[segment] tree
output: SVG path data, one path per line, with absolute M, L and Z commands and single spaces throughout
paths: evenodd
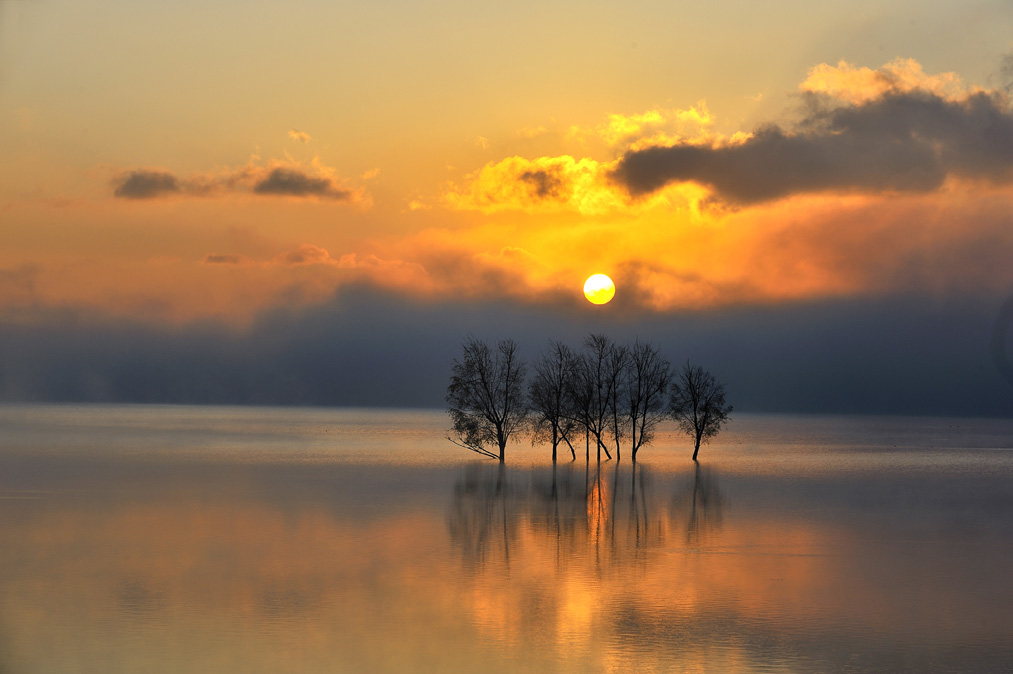
M 575 365 L 575 358 L 569 347 L 559 341 L 552 341 L 550 345 L 550 352 L 542 357 L 535 365 L 535 376 L 529 387 L 529 395 L 530 407 L 533 418 L 533 443 L 550 441 L 552 450 L 552 461 L 556 462 L 558 445 L 563 441 L 568 446 L 575 461 L 576 455 L 570 438 L 578 425 L 571 407 L 572 401 L 568 392 Z
M 595 392 L 591 366 L 586 354 L 574 357 L 570 374 L 565 385 L 567 400 L 567 410 L 573 422 L 584 429 L 586 461 L 590 460 L 590 442 Z
M 608 459 L 613 458 L 604 441 L 611 424 L 615 393 L 615 389 L 618 384 L 619 374 L 613 370 L 613 353 L 615 346 L 604 334 L 590 334 L 584 341 L 585 351 L 582 355 L 578 370 L 584 380 L 582 384 L 589 395 L 589 412 L 583 422 L 596 441 L 598 450 L 599 461 L 603 449 Z
M 729 414 L 733 409 L 731 405 L 726 405 L 724 387 L 708 372 L 697 366 L 693 366 L 688 362 L 677 371 L 673 385 L 670 400 L 670 412 L 682 431 L 691 436 L 696 441 L 692 460 L 696 462 L 700 445 L 716 435 L 729 419 Z
M 624 384 L 624 400 L 629 428 L 632 460 L 636 461 L 638 449 L 653 440 L 655 427 L 667 416 L 668 411 L 665 407 L 665 395 L 671 379 L 669 362 L 649 343 L 644 343 L 636 340 L 629 351 Z
M 628 347 L 624 345 L 612 344 L 609 349 L 606 371 L 607 389 L 607 407 L 612 421 L 610 430 L 615 443 L 617 461 L 621 459 L 621 442 L 629 430 L 629 419 L 625 412 L 623 401 L 626 399 L 627 392 L 624 386 L 626 377 L 626 373 L 630 365 Z
M 523 387 L 525 368 L 517 353 L 517 345 L 510 339 L 499 341 L 495 352 L 483 341 L 470 337 L 464 341 L 462 359 L 453 361 L 451 379 L 447 389 L 446 400 L 457 439 L 449 438 L 452 442 L 477 453 L 504 461 L 506 445 L 511 435 L 525 424 L 528 413 Z M 490 448 L 498 446 L 498 455 Z

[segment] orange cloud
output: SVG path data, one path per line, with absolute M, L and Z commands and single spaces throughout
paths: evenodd
M 466 177 L 462 185 L 450 184 L 443 198 L 445 205 L 455 210 L 473 210 L 488 214 L 506 211 L 553 213 L 568 211 L 590 216 L 643 211 L 659 206 L 693 206 L 699 203 L 700 189 L 692 187 L 677 188 L 634 203 L 620 186 L 616 185 L 609 176 L 614 163 L 563 155 L 530 159 L 516 156 L 490 163 Z
M 964 88 L 959 77 L 955 73 L 926 74 L 919 62 L 909 58 L 898 58 L 876 69 L 855 66 L 842 59 L 836 66 L 823 63 L 811 68 L 805 80 L 798 87 L 803 92 L 822 94 L 849 104 L 858 105 L 890 94 L 907 93 L 918 91 L 928 92 L 947 100 L 956 100 L 967 95 L 968 91 Z
M 611 115 L 581 131 L 599 155 L 546 154 L 497 158 L 445 186 L 441 197 L 414 186 L 394 198 L 397 210 L 346 210 L 340 223 L 318 203 L 371 203 L 362 183 L 370 171 L 351 182 L 318 161 L 252 159 L 246 166 L 184 176 L 160 167 L 121 172 L 115 185 L 120 197 L 148 201 L 150 242 L 127 217 L 115 222 L 94 261 L 78 260 L 70 242 L 62 259 L 8 255 L 0 264 L 11 270 L 30 260 L 46 260 L 30 273 L 0 275 L 0 293 L 12 304 L 84 305 L 176 321 L 217 315 L 241 322 L 272 305 L 322 301 L 346 283 L 368 283 L 419 298 L 509 298 L 532 303 L 581 303 L 580 284 L 591 272 L 608 272 L 620 286 L 616 306 L 632 311 L 668 312 L 722 306 L 903 293 L 1001 292 L 1013 285 L 1013 272 L 1001 253 L 1013 249 L 1009 217 L 1013 179 L 1013 118 L 1003 94 L 964 87 L 950 74 L 928 75 L 912 60 L 898 60 L 876 69 L 822 64 L 812 69 L 801 87 L 809 99 L 820 99 L 800 122 L 760 128 L 754 134 L 717 135 L 707 106 Z M 74 207 L 100 231 L 108 203 Z M 10 214 L 44 228 L 50 215 L 21 205 Z M 258 234 L 255 242 L 228 233 L 237 222 Z M 140 263 L 160 255 L 191 261 L 154 266 Z M 197 196 L 242 197 L 237 203 L 184 198 Z M 139 279 L 125 288 L 121 278 Z M 626 148 L 620 160 L 611 151 Z
M 688 109 L 665 109 L 656 107 L 645 112 L 629 114 L 610 113 L 603 122 L 591 127 L 572 126 L 567 134 L 575 139 L 600 138 L 609 148 L 632 149 L 649 145 L 666 145 L 678 142 L 701 142 L 714 140 L 714 134 L 710 131 L 716 119 L 708 110 L 706 101 L 702 100 Z
M 741 205 L 785 198 L 795 194 L 822 192 L 849 193 L 888 193 L 937 190 L 951 177 L 1002 183 L 1013 179 L 1013 116 L 1006 96 L 997 92 L 977 91 L 957 98 L 919 87 L 944 86 L 932 78 L 893 76 L 898 67 L 888 73 L 829 67 L 810 77 L 810 86 L 824 86 L 823 99 L 845 96 L 844 105 L 812 105 L 793 127 L 766 125 L 739 143 L 724 145 L 677 144 L 642 147 L 625 152 L 610 175 L 634 196 L 650 194 L 669 185 L 691 182 L 707 186 L 720 201 Z
M 536 127 L 524 127 L 518 130 L 517 133 L 518 137 L 526 139 L 534 138 L 547 133 L 549 131 L 543 124 Z
M 327 250 L 311 244 L 303 244 L 296 250 L 283 253 L 274 258 L 274 263 L 288 265 L 338 264 L 331 257 Z
M 421 260 L 431 278 L 448 292 L 519 296 L 542 302 L 568 293 L 576 298 L 580 284 L 591 271 L 607 270 L 617 282 L 622 303 L 660 312 L 742 304 L 911 293 L 942 295 L 976 292 L 1003 292 L 1013 284 L 1013 269 L 1005 261 L 1004 251 L 1013 250 L 1013 238 L 1006 213 L 1013 198 L 1012 188 L 977 186 L 952 181 L 943 191 L 881 197 L 877 195 L 809 195 L 732 211 L 708 211 L 696 216 L 689 212 L 658 209 L 629 219 L 617 216 L 590 223 L 575 215 L 532 214 L 525 225 L 489 224 L 453 231 L 429 230 L 408 239 L 400 253 Z

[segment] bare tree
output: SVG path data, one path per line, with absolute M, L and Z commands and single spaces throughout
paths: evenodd
M 618 377 L 613 377 L 611 371 L 611 353 L 614 347 L 609 338 L 602 334 L 590 334 L 584 341 L 585 351 L 582 355 L 581 371 L 588 383 L 589 403 L 589 413 L 585 421 L 590 434 L 596 439 L 599 461 L 603 449 L 608 459 L 612 458 L 605 441 L 611 425 L 611 414 L 610 401 L 614 400 L 614 387 L 618 382 Z
M 452 442 L 477 453 L 504 461 L 506 444 L 513 433 L 524 425 L 528 413 L 523 388 L 525 366 L 518 356 L 516 343 L 510 339 L 499 341 L 495 352 L 483 341 L 470 337 L 464 341 L 462 359 L 453 361 L 451 380 L 447 390 L 446 400 L 457 439 L 449 438 Z M 498 447 L 498 455 L 487 446 Z
M 575 414 L 571 409 L 572 399 L 568 391 L 575 366 L 575 357 L 569 347 L 558 341 L 552 341 L 550 345 L 550 352 L 542 357 L 534 366 L 535 376 L 529 387 L 529 396 L 531 412 L 533 416 L 533 443 L 547 441 L 551 442 L 553 463 L 557 458 L 557 447 L 562 441 L 567 444 L 575 461 L 576 455 L 570 439 L 578 425 Z
M 587 462 L 590 457 L 590 444 L 595 392 L 591 363 L 585 354 L 574 357 L 571 370 L 565 386 L 566 394 L 568 401 L 567 410 L 576 426 L 582 428 L 585 436 L 585 452 Z
M 621 442 L 626 436 L 629 430 L 629 419 L 625 412 L 624 402 L 627 398 L 626 381 L 626 374 L 630 364 L 629 351 L 627 346 L 612 343 L 609 348 L 606 372 L 607 388 L 607 405 L 611 422 L 610 431 L 616 447 L 616 460 L 621 460 Z
M 670 400 L 670 411 L 681 430 L 695 439 L 695 447 L 692 460 L 696 461 L 701 443 L 717 435 L 723 425 L 728 421 L 732 406 L 726 404 L 724 387 L 708 372 L 697 366 L 693 366 L 688 362 L 677 371 L 673 385 Z
M 632 460 L 636 461 L 638 449 L 653 440 L 655 428 L 668 414 L 665 404 L 665 397 L 671 378 L 669 362 L 649 343 L 644 343 L 636 340 L 630 350 L 625 372 L 624 391 L 625 410 L 629 427 Z

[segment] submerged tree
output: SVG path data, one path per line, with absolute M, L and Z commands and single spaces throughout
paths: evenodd
M 612 428 L 616 391 L 619 381 L 620 371 L 614 368 L 617 360 L 614 356 L 615 346 L 608 337 L 602 334 L 591 334 L 584 341 L 584 350 L 578 370 L 584 380 L 581 384 L 584 393 L 588 394 L 588 413 L 582 421 L 596 442 L 599 461 L 603 449 L 608 459 L 612 458 L 605 441 Z
M 453 361 L 451 379 L 447 389 L 446 400 L 457 439 L 450 438 L 452 442 L 477 453 L 504 461 L 506 444 L 513 433 L 522 427 L 527 417 L 528 411 L 523 389 L 525 368 L 517 353 L 517 345 L 510 339 L 499 341 L 495 352 L 483 341 L 470 337 L 464 341 L 462 359 Z M 498 447 L 498 454 L 488 447 Z
M 621 459 L 621 442 L 629 432 L 630 420 L 626 413 L 626 407 L 624 403 L 628 395 L 625 385 L 628 379 L 626 375 L 631 364 L 629 348 L 624 345 L 612 344 L 609 349 L 606 372 L 608 385 L 608 393 L 607 406 L 611 420 L 610 431 L 615 444 L 617 461 Z
M 719 433 L 722 426 L 728 421 L 732 406 L 726 404 L 724 387 L 708 372 L 697 366 L 693 366 L 688 362 L 677 371 L 672 388 L 670 403 L 670 412 L 681 429 L 695 440 L 695 447 L 692 460 L 696 461 L 701 443 L 706 442 Z
M 623 389 L 623 400 L 629 428 L 632 461 L 636 461 L 638 449 L 653 440 L 655 428 L 668 414 L 665 397 L 671 379 L 669 362 L 651 344 L 636 340 L 629 352 L 629 356 L 626 365 Z
M 576 358 L 568 346 L 558 341 L 550 342 L 550 351 L 534 364 L 535 376 L 529 387 L 529 398 L 533 425 L 532 443 L 548 441 L 551 445 L 553 463 L 557 458 L 557 447 L 562 441 L 567 444 L 575 461 L 576 453 L 570 440 L 578 425 L 572 406 L 573 402 L 569 393 L 570 381 L 574 374 Z
M 591 365 L 585 353 L 574 357 L 570 374 L 565 385 L 567 400 L 567 410 L 571 419 L 578 428 L 582 428 L 585 439 L 585 451 L 586 461 L 590 460 L 590 442 L 595 392 Z

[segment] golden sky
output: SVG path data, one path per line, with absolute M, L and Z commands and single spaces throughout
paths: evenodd
M 39 310 L 70 308 L 161 323 L 213 318 L 243 325 L 270 307 L 322 302 L 344 284 L 364 282 L 415 298 L 495 298 L 580 304 L 583 279 L 601 271 L 617 280 L 619 306 L 650 312 L 912 293 L 1003 292 L 1013 284 L 1011 205 L 1013 122 L 1007 88 L 1013 76 L 1013 11 L 1003 2 L 777 3 L 717 2 L 694 8 L 642 2 L 616 6 L 568 2 L 521 2 L 494 8 L 453 2 L 323 3 L 4 2 L 0 2 L 0 304 L 5 320 L 29 320 Z

